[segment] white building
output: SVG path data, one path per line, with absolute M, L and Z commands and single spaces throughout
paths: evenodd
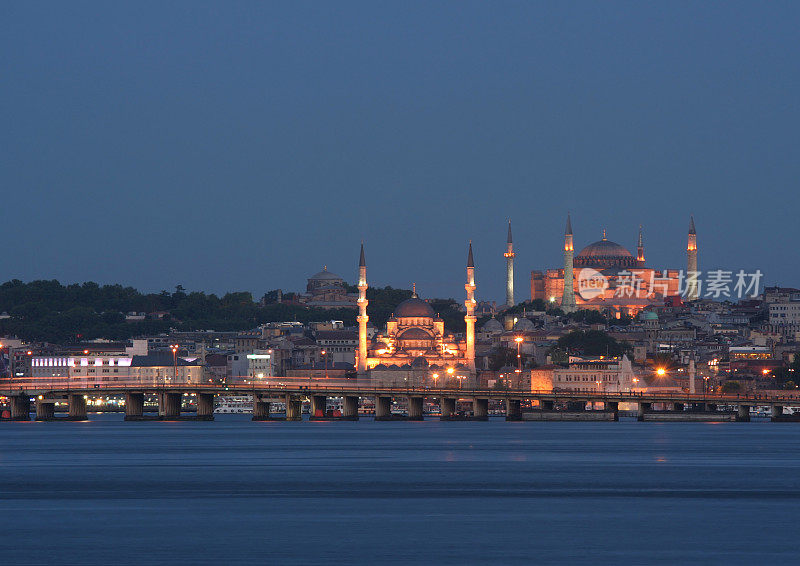
M 769 304 L 769 324 L 778 326 L 795 325 L 800 325 L 800 301 L 795 302 L 777 303 Z
M 65 379 L 76 383 L 81 382 L 88 383 L 133 382 L 154 385 L 174 383 L 200 383 L 202 379 L 202 367 L 199 360 L 172 356 L 170 352 L 159 354 L 144 355 L 96 354 L 74 355 L 37 355 L 31 357 L 31 377 L 35 379 Z
M 242 381 L 250 379 L 260 379 L 275 376 L 273 349 L 265 350 L 256 349 L 250 352 L 240 352 L 228 354 L 227 375 L 228 380 L 232 382 L 237 381 Z

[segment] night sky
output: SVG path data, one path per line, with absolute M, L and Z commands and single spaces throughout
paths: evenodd
M 474 240 L 478 300 L 503 300 L 506 219 L 514 222 L 517 300 L 529 298 L 529 271 L 560 266 L 565 213 L 572 212 L 576 251 L 608 231 L 608 237 L 634 251 L 639 224 L 644 224 L 647 265 L 683 269 L 689 215 L 696 216 L 701 268 L 762 269 L 767 283 L 800 286 L 800 264 L 797 260 L 800 160 L 798 5 L 794 2 L 527 3 L 517 2 L 263 2 L 9 2 L 0 3 L 0 83 L 3 262 L 0 280 L 54 278 L 67 282 L 124 283 L 150 292 L 182 286 L 205 291 L 304 289 L 307 277 L 324 267 L 355 281 L 359 243 L 365 241 L 370 284 L 408 287 L 415 281 L 421 295 L 463 298 L 468 240 Z

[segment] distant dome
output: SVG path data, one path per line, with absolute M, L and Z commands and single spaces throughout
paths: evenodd
M 504 331 L 503 325 L 497 320 L 492 318 L 482 326 L 482 331 L 488 333 L 500 333 Z
M 434 318 L 434 312 L 432 307 L 428 303 L 417 297 L 413 297 L 400 303 L 396 308 L 394 314 L 395 318 L 408 317 L 423 318 L 421 317 Z
M 575 256 L 574 261 L 575 267 L 590 267 L 595 268 L 618 267 L 628 267 L 636 265 L 636 259 L 628 250 L 619 244 L 604 238 L 585 247 Z
M 315 274 L 308 279 L 313 280 L 343 280 L 340 276 L 332 272 L 327 271 L 325 268 L 324 270 Z
M 650 311 L 642 311 L 640 314 L 640 319 L 643 320 L 658 320 L 658 316 L 656 312 Z
M 521 318 L 514 326 L 514 330 L 519 331 L 531 331 L 535 329 L 534 325 L 529 319 L 525 318 Z

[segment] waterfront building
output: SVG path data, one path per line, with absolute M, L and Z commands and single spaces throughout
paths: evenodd
M 628 357 L 624 355 L 620 358 L 588 357 L 570 356 L 568 366 L 564 367 L 552 365 L 545 366 L 531 370 L 531 389 L 539 391 L 576 391 L 604 393 L 628 392 L 640 389 L 639 380 Z

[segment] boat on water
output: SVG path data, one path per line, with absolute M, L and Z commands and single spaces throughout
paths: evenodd
M 253 410 L 253 399 L 251 395 L 243 395 L 239 396 L 222 396 L 217 398 L 216 406 L 214 410 L 214 414 L 252 414 Z

